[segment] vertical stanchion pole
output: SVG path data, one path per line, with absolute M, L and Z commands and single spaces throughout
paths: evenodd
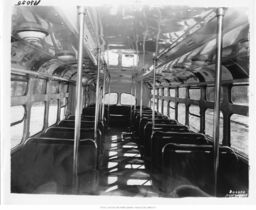
M 142 117 L 142 112 L 143 98 L 143 79 L 141 79 L 140 84 L 140 120 Z
M 109 77 L 108 91 L 109 95 L 108 102 L 108 121 L 109 123 L 110 115 L 110 93 L 111 89 L 110 88 L 111 84 L 111 80 Z
M 153 103 L 152 118 L 152 129 L 156 128 L 155 127 L 155 89 L 156 83 L 155 85 L 156 81 L 156 64 L 157 66 L 156 61 L 156 56 L 154 56 L 153 61 Z
M 81 117 L 82 97 L 82 73 L 83 53 L 83 42 L 84 30 L 84 26 L 85 8 L 81 6 L 78 6 L 79 27 L 79 41 L 78 62 L 77 76 L 76 87 L 76 98 L 75 119 L 75 124 L 74 141 L 73 162 L 73 189 L 74 193 L 78 193 L 78 176 L 79 158 L 78 160 L 79 154 L 78 155 L 79 149 L 80 133 L 81 123 Z
M 160 31 L 161 27 L 160 29 L 161 16 L 161 12 L 162 11 L 158 10 L 159 14 L 158 28 L 158 32 L 156 36 L 156 48 L 155 55 L 153 57 L 153 108 L 152 113 L 153 111 L 152 116 L 152 129 L 156 128 L 155 127 L 155 97 L 156 81 L 156 69 L 157 63 L 158 47 L 158 42 L 160 34 Z
M 97 74 L 96 87 L 95 108 L 95 113 L 94 130 L 94 139 L 97 140 L 97 130 L 98 126 L 99 112 L 99 91 L 100 75 L 100 48 L 96 49 L 98 50 L 97 57 L 98 55 L 97 60 Z
M 102 113 L 101 111 L 102 117 L 101 115 L 102 121 L 104 121 L 104 116 L 105 112 L 104 114 L 105 108 L 105 104 L 104 100 L 106 85 L 106 73 L 104 68 L 104 76 L 103 81 L 104 79 L 103 84 L 102 99 Z
M 133 108 L 133 104 L 131 102 L 130 107 L 130 130 L 132 126 L 132 118 L 133 110 L 132 112 Z M 133 82 L 134 84 L 133 78 L 133 74 L 132 74 L 131 89 L 131 96 L 132 96 L 134 92 L 133 89 Z M 134 73 L 134 68 L 133 71 Z M 134 65 L 134 62 L 133 63 Z
M 217 29 L 218 27 L 217 36 L 217 45 L 216 52 L 217 56 L 216 63 L 216 67 L 215 88 L 215 94 L 214 115 L 213 129 L 214 149 L 214 191 L 216 197 L 217 195 L 218 176 L 219 158 L 219 132 L 220 112 L 220 101 L 221 87 L 221 83 L 222 67 L 221 69 L 222 61 L 222 47 L 223 29 L 223 25 L 224 9 L 222 8 L 218 8 L 217 11 L 217 18 L 218 24 Z

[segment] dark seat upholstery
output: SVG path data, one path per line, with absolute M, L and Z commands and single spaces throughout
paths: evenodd
M 81 119 L 81 120 L 86 121 L 94 121 L 95 120 L 95 116 L 83 116 L 82 114 Z M 67 120 L 75 120 L 75 116 L 72 115 L 68 117 Z
M 21 150 L 19 150 L 12 155 L 11 164 L 11 193 L 32 193 L 40 186 L 51 181 L 57 183 L 57 193 L 71 193 L 72 185 L 73 150 L 74 141 L 70 139 L 66 139 L 36 138 L 31 138 L 24 146 Z M 83 191 L 79 193 L 86 193 L 93 194 L 96 192 L 97 184 L 97 177 L 98 177 L 96 168 L 97 164 L 97 151 L 95 142 L 91 140 L 81 140 L 79 150 L 79 181 L 80 187 Z
M 71 120 L 65 120 L 61 121 L 58 125 L 58 127 L 63 127 L 74 128 L 75 126 L 75 121 Z M 94 121 L 81 121 L 81 128 L 90 128 L 94 127 Z
M 128 126 L 130 125 L 131 113 L 131 106 L 119 105 L 110 105 L 109 108 L 109 120 L 110 126 Z
M 184 133 L 185 132 L 189 132 L 188 127 L 184 126 L 177 125 L 173 124 L 167 124 L 169 123 L 160 124 L 162 123 L 155 124 L 155 127 L 153 131 L 152 130 L 152 121 L 149 121 L 146 125 L 144 129 L 144 139 L 143 137 L 144 142 L 145 154 L 146 156 L 150 156 L 151 152 L 152 137 L 152 133 L 160 131 L 165 132 L 180 132 Z
M 211 144 L 205 137 L 204 135 L 195 133 L 187 132 L 182 132 L 184 133 L 178 132 L 170 132 L 156 131 L 152 134 L 151 145 L 151 151 L 148 151 L 150 155 L 152 158 L 152 164 L 157 167 L 160 168 L 161 166 L 161 162 L 162 150 L 165 145 L 170 143 L 183 144 L 189 144 L 204 145 Z
M 41 134 L 41 137 L 49 137 L 56 138 L 73 139 L 74 137 L 74 129 L 72 128 L 53 127 L 52 127 L 48 129 L 47 130 L 45 133 Z M 94 138 L 94 128 L 89 128 L 81 130 L 80 134 L 80 138 L 83 139 L 87 138 L 92 139 Z
M 213 195 L 214 183 L 213 176 L 214 172 L 213 161 L 213 146 L 209 145 L 189 145 L 169 144 L 164 147 L 162 165 L 165 178 L 165 185 L 163 182 L 164 189 L 166 193 L 170 193 L 177 186 L 177 182 L 180 185 L 189 183 L 199 188 L 205 192 Z M 239 157 L 228 147 L 220 147 L 219 158 L 219 168 L 217 190 L 217 196 L 228 196 L 231 191 L 248 193 L 248 163 Z

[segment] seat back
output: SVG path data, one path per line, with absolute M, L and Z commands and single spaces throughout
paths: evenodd
M 173 144 L 171 143 L 166 145 L 163 149 L 162 170 L 165 175 L 171 179 L 168 180 L 176 180 L 176 182 L 182 184 L 181 180 L 187 183 L 190 183 L 198 187 L 209 194 L 213 195 L 214 185 L 214 177 L 213 150 L 213 146 L 209 145 L 187 145 Z M 234 153 L 230 148 L 226 147 L 220 147 L 219 154 L 219 166 L 218 175 L 217 192 L 217 196 L 228 196 L 230 191 L 243 192 L 248 193 L 248 164 Z M 171 186 L 167 184 L 166 185 L 170 189 L 166 189 L 166 191 L 170 191 Z
M 71 120 L 61 120 L 63 121 L 59 122 L 58 127 L 65 127 L 74 128 L 75 126 L 75 121 Z M 81 128 L 93 128 L 94 126 L 94 121 L 81 121 Z
M 72 187 L 73 150 L 74 143 L 72 139 L 37 138 L 30 138 L 22 149 L 13 154 L 11 160 L 11 192 L 16 193 L 32 193 L 40 186 L 48 182 L 53 181 L 57 183 L 57 193 L 71 193 Z M 85 140 L 81 140 L 79 148 L 79 171 L 80 183 L 83 184 L 83 189 L 89 193 L 93 193 L 97 186 L 97 173 L 96 169 L 97 163 L 97 148 L 95 142 L 92 140 L 89 139 Z
M 206 145 L 211 144 L 205 137 L 204 135 L 195 133 L 187 132 L 187 131 L 183 133 L 179 132 L 169 132 L 157 131 L 152 134 L 151 152 L 150 154 L 152 158 L 152 164 L 156 166 L 156 167 L 160 167 L 161 166 L 161 162 L 162 150 L 165 145 L 170 143 L 183 144 L 185 144 Z

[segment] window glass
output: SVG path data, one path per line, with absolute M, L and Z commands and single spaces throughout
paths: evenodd
M 25 113 L 25 109 L 24 106 L 12 106 L 11 109 L 11 123 L 13 123 L 19 121 L 23 119 Z
M 46 80 L 42 79 L 36 79 L 34 87 L 32 91 L 32 92 L 34 95 L 39 94 L 45 94 L 46 92 Z
M 248 86 L 234 86 L 233 88 L 232 86 L 231 93 L 231 99 L 234 104 L 243 105 L 248 105 Z
M 168 103 L 167 101 L 162 102 L 164 103 L 163 106 L 163 114 L 166 115 L 167 115 Z
M 60 112 L 60 120 L 64 120 L 65 118 L 66 107 L 61 107 Z
M 199 132 L 200 130 L 200 110 L 199 106 L 194 105 L 190 105 L 189 110 L 189 126 L 192 131 Z
M 58 105 L 58 101 L 56 98 L 55 100 L 51 100 L 49 106 L 49 111 L 48 122 L 48 126 L 50 126 L 56 123 L 57 119 Z
M 15 125 L 11 126 L 11 148 L 13 148 L 19 144 L 20 144 L 21 141 L 23 136 L 24 121 L 23 117 L 24 119 L 25 110 L 24 106 L 15 106 L 11 107 L 11 123 L 15 123 L 16 122 L 21 121 L 21 122 Z
M 23 136 L 24 121 L 22 121 L 22 122 L 13 126 L 11 126 L 11 148 L 13 148 L 19 144 L 20 144 Z
M 195 100 L 200 100 L 200 94 L 201 90 L 199 89 L 189 89 L 190 99 Z
M 172 101 L 170 101 L 169 104 L 169 115 L 170 119 L 175 119 L 175 103 Z
M 130 94 L 122 93 L 121 96 L 121 104 L 124 105 L 135 105 L 135 97 L 134 96 Z
M 159 93 L 158 91 L 160 97 L 161 95 L 162 97 L 162 89 L 159 89 Z
M 164 88 L 164 96 L 168 96 L 168 88 Z
M 58 93 L 59 91 L 59 82 L 57 81 L 49 81 L 49 82 L 48 86 L 49 84 L 48 89 L 48 93 Z
M 104 104 L 117 104 L 117 93 L 107 93 L 109 94 L 105 94 L 104 99 Z
M 185 125 L 185 117 L 186 113 L 185 104 L 179 103 L 178 106 L 178 120 L 181 124 Z
M 105 60 L 107 61 L 108 65 L 117 66 L 118 64 L 118 55 L 119 57 L 118 53 L 114 52 L 110 50 L 106 51 L 106 52 L 104 56 L 105 56 Z
M 179 88 L 179 98 L 186 98 L 186 88 Z
M 154 109 L 153 104 L 153 98 L 151 98 L 151 109 L 153 110 Z M 155 99 L 155 111 L 157 107 L 157 99 Z
M 248 127 L 248 116 L 244 116 L 236 114 L 233 114 L 230 119 L 231 121 L 231 147 L 232 147 L 238 150 L 242 153 L 248 155 L 248 134 L 249 130 Z
M 215 102 L 213 101 L 215 100 L 214 97 L 215 92 L 214 94 L 215 88 L 216 87 L 207 87 L 206 90 L 206 97 L 207 101 Z M 221 87 L 221 98 L 220 99 L 222 103 L 223 100 L 223 90 Z
M 36 102 L 38 103 L 34 103 L 31 108 L 30 128 L 30 136 L 31 136 L 39 132 L 43 129 L 44 121 L 45 103 L 43 102 Z
M 11 96 L 24 96 L 26 94 L 27 90 L 28 82 L 24 81 L 11 81 Z
M 170 95 L 171 97 L 175 97 L 175 89 L 170 89 Z
M 158 112 L 162 113 L 162 100 L 159 100 L 158 103 Z
M 129 67 L 136 66 L 138 61 L 137 58 L 138 60 L 138 56 L 134 54 L 122 54 L 122 66 L 125 67 Z
M 62 107 L 66 105 L 67 105 L 67 98 L 61 98 L 60 101 L 60 106 Z
M 68 84 L 66 83 L 62 83 L 64 82 L 60 83 L 60 87 L 58 88 L 60 88 L 60 92 L 65 93 L 67 92 L 68 88 Z
M 205 113 L 205 134 L 209 135 L 209 136 L 213 137 L 213 120 L 214 114 L 213 109 L 207 109 Z M 220 117 L 219 134 L 219 142 L 221 143 L 223 139 L 223 115 L 221 111 L 220 113 Z

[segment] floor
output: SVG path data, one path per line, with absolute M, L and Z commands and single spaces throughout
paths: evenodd
M 100 172 L 99 189 L 99 195 L 114 195 L 129 196 L 152 197 L 150 196 L 158 197 L 159 193 L 157 189 L 153 184 L 152 178 L 148 170 L 146 169 L 144 161 L 140 154 L 138 146 L 133 139 L 131 134 L 127 132 L 122 128 L 110 128 L 105 136 L 104 147 L 103 161 Z

